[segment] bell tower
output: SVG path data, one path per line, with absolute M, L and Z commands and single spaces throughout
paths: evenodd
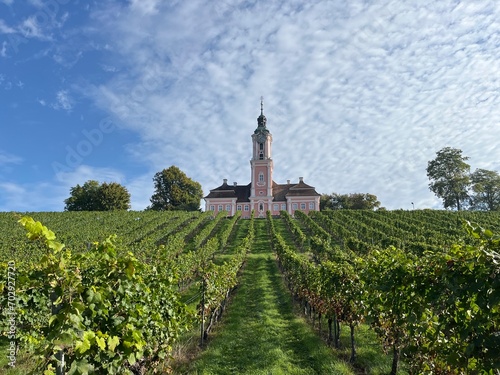
M 263 113 L 263 99 L 261 96 L 261 113 L 257 120 L 258 125 L 252 136 L 253 155 L 250 161 L 251 167 L 251 193 L 249 199 L 251 204 L 251 208 L 255 211 L 255 215 L 259 217 L 264 217 L 267 210 L 271 210 L 272 198 L 273 200 L 272 189 L 273 181 L 272 177 L 273 171 L 273 162 L 271 158 L 271 154 L 272 136 L 266 126 L 267 120 Z

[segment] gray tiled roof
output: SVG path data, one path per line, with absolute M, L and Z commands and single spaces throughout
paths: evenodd
M 227 183 L 223 183 L 222 185 L 214 189 L 210 190 L 210 193 L 204 198 L 237 198 L 237 202 L 248 202 L 249 200 L 250 192 L 251 188 L 251 184 L 245 185 L 228 185 Z
M 301 180 L 299 183 L 279 184 L 273 181 L 273 201 L 278 202 L 285 202 L 287 196 L 299 197 L 300 196 L 321 196 L 315 190 L 315 188 L 306 184 Z M 237 198 L 237 202 L 249 202 L 249 198 L 251 193 L 251 183 L 247 185 L 228 185 L 225 181 L 222 185 L 209 191 L 211 192 L 204 198 Z

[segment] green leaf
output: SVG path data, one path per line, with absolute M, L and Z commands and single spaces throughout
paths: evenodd
M 127 358 L 129 363 L 131 364 L 129 365 L 133 365 L 136 361 L 135 353 L 133 352 L 129 354 L 128 358 Z
M 63 244 L 56 241 L 51 240 L 47 241 L 47 246 L 52 249 L 53 249 L 55 253 L 57 253 L 61 251 L 65 246 L 64 244 Z
M 77 340 L 79 341 L 76 341 L 75 350 L 81 354 L 85 353 L 86 351 L 90 349 L 91 345 L 90 341 L 86 339 L 82 340 L 84 341 Z
M 89 362 L 85 359 L 81 359 L 83 360 L 74 361 L 72 362 L 71 367 L 67 375 L 87 375 L 93 372 L 94 370 L 94 366 L 88 363 Z
M 106 343 L 104 338 L 102 337 L 97 337 L 95 338 L 97 345 L 98 345 L 100 349 L 104 351 L 106 347 Z
M 107 342 L 108 348 L 110 351 L 114 351 L 117 345 L 118 346 L 120 342 L 120 340 L 118 336 L 117 336 L 109 336 Z

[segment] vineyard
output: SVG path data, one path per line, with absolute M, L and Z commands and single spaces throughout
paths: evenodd
M 457 374 L 499 374 L 500 365 L 500 238 L 493 233 L 500 233 L 500 213 L 432 211 L 359 211 L 337 210 L 306 215 L 298 212 L 294 218 L 284 211 L 278 218 L 268 215 L 267 220 L 241 219 L 239 215 L 229 218 L 224 214 L 177 212 L 83 212 L 35 213 L 23 217 L 0 212 L 0 265 L 1 315 L 6 357 L 14 341 L 14 353 L 26 352 L 33 357 L 33 373 L 57 374 L 124 373 L 140 374 L 149 369 L 169 373 L 175 344 L 186 335 L 195 335 L 202 347 L 210 338 L 210 333 L 223 316 L 257 235 L 271 246 L 289 293 L 328 345 L 338 350 L 342 345 L 341 335 L 349 335 L 349 362 L 359 368 L 358 347 L 360 327 L 368 324 L 379 338 L 373 344 L 382 346 L 391 353 L 391 373 L 396 374 L 402 361 L 410 373 Z

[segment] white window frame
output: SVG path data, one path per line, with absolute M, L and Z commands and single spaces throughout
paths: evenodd
M 309 208 L 310 210 L 314 210 L 315 208 L 315 202 L 309 202 Z
M 301 210 L 305 210 L 306 208 L 306 203 L 300 203 L 300 208 Z

